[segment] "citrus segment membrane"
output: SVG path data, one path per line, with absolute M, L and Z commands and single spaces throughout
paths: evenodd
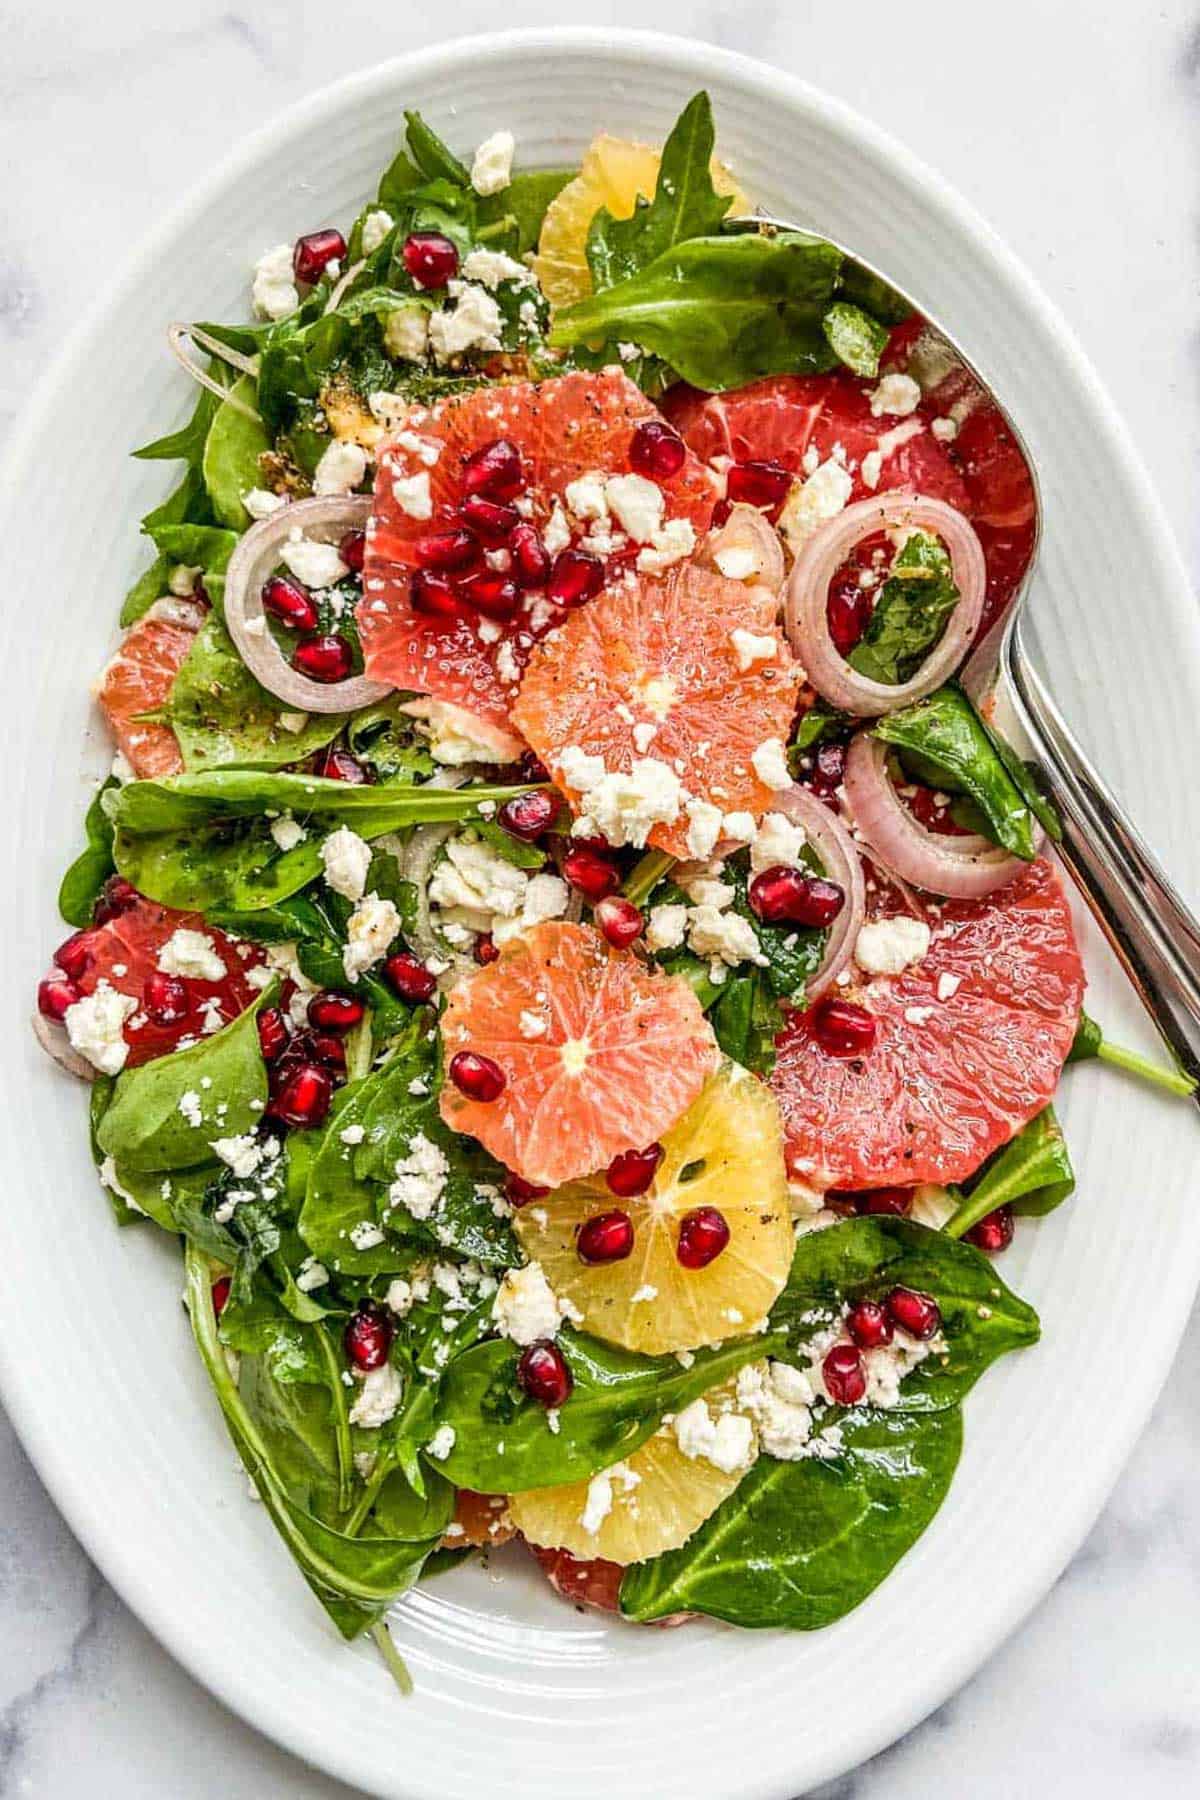
M 555 1292 L 582 1314 L 582 1329 L 632 1350 L 651 1354 L 694 1349 L 754 1330 L 785 1286 L 793 1250 L 780 1117 L 771 1091 L 741 1069 L 726 1063 L 675 1126 L 661 1137 L 663 1156 L 649 1190 L 635 1198 L 616 1198 L 602 1175 L 569 1184 L 516 1214 L 513 1226 L 527 1256 L 540 1262 Z M 583 1222 L 618 1207 L 628 1214 L 635 1232 L 632 1253 L 620 1262 L 590 1265 L 580 1260 L 576 1237 Z M 681 1220 L 701 1207 L 717 1208 L 730 1230 L 729 1242 L 716 1258 L 700 1269 L 681 1266 L 677 1253 Z
M 450 992 L 441 1028 L 447 1068 L 461 1051 L 491 1059 L 504 1074 L 504 1086 L 495 1100 L 472 1099 L 447 1078 L 438 1104 L 447 1126 L 474 1137 L 525 1181 L 552 1187 L 607 1165 L 616 1154 L 641 1147 L 661 1136 L 695 1099 L 718 1061 L 712 1032 L 688 983 L 649 969 L 630 952 L 613 951 L 598 932 L 584 925 L 544 922 L 505 944 L 497 961 L 460 981 Z

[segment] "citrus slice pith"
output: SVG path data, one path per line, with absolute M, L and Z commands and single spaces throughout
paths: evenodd
M 595 213 L 603 207 L 616 219 L 631 218 L 639 198 L 652 200 L 657 184 L 661 153 L 650 146 L 599 133 L 583 156 L 579 175 L 566 184 L 547 209 L 540 232 L 538 251 L 532 263 L 544 292 L 554 307 L 566 306 L 593 291 L 586 255 L 587 233 Z M 749 204 L 724 166 L 714 157 L 710 166 L 717 193 L 734 195 L 732 211 L 749 210 Z
M 751 586 L 689 563 L 656 580 L 629 577 L 565 620 L 560 630 L 533 651 L 512 718 L 579 813 L 587 803 L 559 773 L 565 745 L 602 758 L 607 772 L 628 772 L 637 758 L 648 758 L 669 765 L 688 794 L 716 803 L 723 813 L 749 809 L 757 818 L 769 807 L 772 791 L 754 771 L 753 754 L 768 739 L 787 741 L 796 704 L 799 671 L 775 622 L 779 602 L 765 587 Z M 679 857 L 692 854 L 686 810 L 676 820 L 653 825 L 648 842 Z M 757 656 L 747 667 L 735 631 L 774 644 L 773 654 Z
M 139 717 L 164 705 L 178 673 L 194 642 L 200 619 L 199 609 L 195 625 L 147 616 L 131 627 L 102 673 L 95 695 L 122 752 L 138 776 L 145 778 L 164 776 L 182 772 L 183 762 L 175 732 L 167 725 Z
M 527 1256 L 540 1262 L 553 1288 L 583 1314 L 582 1329 L 633 1350 L 654 1354 L 700 1347 L 748 1332 L 760 1323 L 786 1282 L 794 1248 L 787 1197 L 782 1128 L 777 1105 L 768 1089 L 736 1065 L 726 1064 L 677 1124 L 661 1138 L 663 1156 L 649 1191 L 634 1198 L 616 1198 L 602 1176 L 571 1183 L 515 1215 L 515 1229 Z M 576 1233 L 585 1220 L 615 1208 L 626 1211 L 634 1227 L 633 1252 L 621 1262 L 588 1265 L 579 1258 Z M 680 1222 L 690 1211 L 712 1206 L 722 1214 L 730 1233 L 728 1244 L 705 1268 L 684 1268 L 676 1256 Z
M 642 1561 L 680 1547 L 737 1487 L 746 1468 L 725 1472 L 703 1457 L 690 1458 L 682 1452 L 668 1426 L 602 1476 L 607 1485 L 599 1511 L 608 1506 L 594 1531 L 587 1528 L 590 1483 L 585 1480 L 521 1493 L 510 1498 L 509 1511 L 515 1526 L 532 1545 L 566 1550 L 578 1558 L 597 1558 L 620 1566 Z M 706 1397 L 713 1403 L 733 1399 L 734 1383 L 730 1381 Z
M 521 502 L 527 522 L 541 532 L 569 483 L 591 473 L 610 476 L 630 473 L 630 448 L 636 426 L 662 416 L 619 368 L 593 374 L 572 374 L 537 383 L 513 381 L 410 410 L 379 458 L 364 566 L 364 588 L 357 614 L 367 676 L 457 704 L 504 726 L 522 669 L 536 640 L 561 622 L 562 614 L 537 590 L 526 591 L 514 615 L 500 622 L 463 604 L 447 615 L 417 612 L 412 606 L 412 578 L 422 562 L 419 547 L 439 533 L 462 529 L 463 467 L 471 454 L 503 438 L 517 448 L 522 466 Z M 698 535 L 707 529 L 719 488 L 712 474 L 689 452 L 679 472 L 658 482 L 664 497 L 664 521 L 688 520 Z M 408 488 L 395 484 L 417 482 L 422 497 L 415 503 Z M 424 506 L 425 477 L 428 481 L 429 507 Z
M 447 1067 L 458 1052 L 469 1050 L 492 1058 L 504 1073 L 506 1086 L 495 1101 L 469 1099 L 448 1076 L 440 1097 L 441 1117 L 455 1130 L 476 1137 L 499 1160 L 529 1182 L 552 1187 L 607 1165 L 617 1153 L 644 1147 L 665 1132 L 697 1096 L 718 1061 L 712 1032 L 688 983 L 650 969 L 629 952 L 614 951 L 591 926 L 545 922 L 505 945 L 497 962 L 464 978 L 451 991 L 441 1027 Z

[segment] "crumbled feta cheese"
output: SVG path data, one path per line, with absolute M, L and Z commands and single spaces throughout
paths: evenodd
M 930 946 L 930 928 L 925 922 L 905 915 L 900 915 L 864 924 L 860 929 L 855 943 L 854 958 L 860 968 L 869 974 L 898 975 L 924 958 Z
M 470 716 L 460 709 L 432 701 L 428 717 L 430 732 L 430 752 L 434 760 L 446 766 L 457 767 L 479 762 L 493 763 L 503 759 L 503 753 L 498 744 L 470 735 Z
M 385 1362 L 378 1367 L 367 1372 L 363 1378 L 359 1392 L 349 1413 L 350 1423 L 369 1429 L 381 1427 L 394 1417 L 403 1396 L 404 1386 L 402 1378 L 390 1362 Z
M 528 873 L 510 862 L 484 841 L 461 835 L 447 840 L 443 857 L 436 864 L 428 889 L 430 904 L 443 909 L 463 909 L 472 916 L 464 921 L 471 929 L 491 929 L 492 915 L 513 919 L 521 911 L 529 881 Z
M 656 758 L 635 759 L 629 772 L 606 772 L 600 781 L 586 790 L 588 809 L 586 819 L 577 820 L 573 829 L 576 835 L 602 835 L 614 846 L 644 847 L 650 830 L 658 823 L 672 824 L 679 817 L 683 794 L 680 778 L 669 765 Z
M 747 1410 L 757 1427 L 761 1449 L 778 1460 L 797 1460 L 811 1454 L 808 1448 L 812 1435 L 812 1402 L 817 1396 L 811 1381 L 800 1371 L 777 1361 L 765 1366 L 751 1363 L 738 1372 L 737 1403 Z
M 518 1024 L 519 1031 L 522 1037 L 528 1040 L 534 1040 L 546 1034 L 548 1027 L 548 1021 L 545 1016 L 528 1009 L 522 1009 L 519 1015 Z
M 308 721 L 308 715 L 304 712 L 285 711 L 279 714 L 278 721 L 280 728 L 296 735 L 303 731 Z
M 728 543 L 715 550 L 713 559 L 720 573 L 728 579 L 746 581 L 760 572 L 759 558 L 753 548 L 745 544 Z
M 372 854 L 370 845 L 347 826 L 342 826 L 328 836 L 320 847 L 325 882 L 332 890 L 348 900 L 356 902 L 363 897 Z
M 295 1278 L 297 1288 L 304 1293 L 309 1293 L 327 1284 L 330 1279 L 329 1271 L 315 1256 L 309 1255 L 302 1262 Z
M 648 915 L 645 936 L 647 947 L 653 952 L 660 952 L 680 947 L 684 940 L 687 921 L 687 909 L 683 904 L 663 903 L 651 908 Z
M 396 1278 L 390 1282 L 385 1295 L 385 1302 L 388 1308 L 398 1316 L 402 1317 L 408 1314 L 416 1300 L 413 1287 L 407 1280 Z
M 466 280 L 480 283 L 490 289 L 495 289 L 502 281 L 511 281 L 523 286 L 534 286 L 534 277 L 530 268 L 503 252 L 480 247 L 471 251 L 462 264 L 461 273 Z
M 793 785 L 793 779 L 788 768 L 786 752 L 782 742 L 777 736 L 763 741 L 752 754 L 751 763 L 756 775 L 771 789 L 780 791 Z
M 365 1219 L 356 1223 L 349 1231 L 349 1240 L 358 1251 L 365 1251 L 375 1247 L 384 1242 L 385 1234 L 373 1220 Z
M 449 1174 L 449 1162 L 443 1151 L 419 1130 L 410 1141 L 407 1153 L 394 1163 L 394 1178 L 389 1187 L 389 1207 L 395 1209 L 403 1206 L 416 1221 L 426 1221 L 435 1213 L 443 1194 Z
M 914 378 L 902 373 L 890 373 L 883 376 L 871 396 L 871 412 L 874 417 L 879 417 L 886 413 L 899 416 L 907 416 L 914 412 L 921 400 L 921 390 Z
M 798 552 L 822 523 L 840 513 L 849 499 L 853 485 L 852 478 L 840 462 L 831 457 L 816 468 L 804 481 L 793 484 L 780 514 L 779 527 L 794 552 Z
M 675 1415 L 671 1427 L 680 1451 L 691 1460 L 702 1458 L 723 1472 L 732 1474 L 748 1466 L 754 1455 L 754 1430 L 751 1420 L 741 1413 L 721 1412 L 714 1418 L 705 1399 L 701 1397 Z
M 255 313 L 261 318 L 279 320 L 294 311 L 299 306 L 299 294 L 294 280 L 293 265 L 293 245 L 282 243 L 262 253 L 255 266 L 252 287 L 252 300 Z
M 626 1492 L 632 1491 L 641 1482 L 641 1476 L 622 1461 L 598 1474 L 589 1482 L 585 1504 L 580 1523 L 588 1534 L 594 1536 L 611 1512 L 614 1498 L 614 1484 L 619 1482 Z
M 326 448 L 317 465 L 313 479 L 313 492 L 319 496 L 344 496 L 350 494 L 363 480 L 366 473 L 368 458 L 365 450 L 355 442 L 334 440 Z
M 770 812 L 765 814 L 755 834 L 750 853 L 751 872 L 757 874 L 770 867 L 797 867 L 806 839 L 805 829 L 780 813 Z
M 570 526 L 560 502 L 556 498 L 550 517 L 543 530 L 542 537 L 543 545 L 548 555 L 552 558 L 569 545 L 571 540 Z
M 343 562 L 336 545 L 308 538 L 295 528 L 280 550 L 281 559 L 298 581 L 311 588 L 322 588 L 334 585 L 349 573 L 348 566 Z
M 361 234 L 361 248 L 364 256 L 370 256 L 381 246 L 394 224 L 394 219 L 386 209 L 376 208 L 368 212 L 363 219 Z
M 454 1447 L 456 1439 L 456 1431 L 451 1425 L 442 1425 L 434 1434 L 426 1446 L 426 1453 L 435 1460 L 444 1461 L 450 1454 Z
M 638 474 L 626 474 L 609 478 L 604 485 L 608 508 L 631 539 L 640 544 L 652 543 L 662 526 L 664 507 L 664 496 L 661 489 L 652 481 Z
M 765 967 L 767 959 L 759 948 L 758 939 L 751 922 L 735 912 L 721 911 L 710 905 L 700 905 L 691 909 L 688 916 L 688 944 L 697 955 L 716 959 L 732 967 L 747 961 Z
M 756 634 L 738 626 L 730 634 L 730 639 L 736 655 L 740 672 L 746 672 L 758 662 L 775 660 L 779 644 L 773 633 Z
M 585 752 L 578 746 L 568 745 L 560 753 L 557 766 L 560 779 L 585 796 L 603 780 L 606 772 L 602 757 Z
M 937 441 L 944 443 L 952 442 L 957 436 L 959 428 L 958 423 L 953 417 L 947 416 L 934 419 L 931 425 L 931 433 Z
M 685 807 L 689 822 L 686 839 L 688 854 L 694 858 L 700 859 L 710 856 L 721 834 L 723 818 L 720 808 L 706 801 L 693 797 L 686 800 Z
M 245 1134 L 216 1140 L 210 1143 L 210 1147 L 219 1159 L 227 1165 L 239 1179 L 245 1179 L 254 1174 L 262 1162 L 264 1153 L 262 1144 L 252 1135 Z
M 937 999 L 944 1002 L 954 996 L 961 985 L 961 977 L 945 972 L 939 975 L 936 989 Z
M 740 810 L 725 814 L 722 823 L 722 836 L 741 844 L 748 844 L 756 837 L 757 827 L 753 814 L 747 811 Z
M 202 565 L 188 565 L 180 563 L 175 565 L 170 569 L 168 577 L 168 587 L 171 594 L 178 598 L 189 598 L 194 594 L 197 583 L 204 572 Z
M 192 1089 L 188 1089 L 181 1094 L 177 1102 L 177 1110 L 191 1128 L 198 1129 L 203 1121 L 202 1105 L 199 1093 Z
M 418 301 L 395 307 L 388 315 L 383 330 L 384 348 L 393 360 L 418 362 L 423 361 L 427 354 L 431 333 L 431 318 L 429 308 Z M 387 421 L 378 416 L 373 401 L 399 398 L 380 392 L 372 395 L 368 403 L 376 419 L 388 429 Z M 411 402 L 401 401 L 402 411 L 406 411 Z
M 107 980 L 100 979 L 91 995 L 83 997 L 67 1008 L 64 1023 L 72 1048 L 105 1075 L 116 1075 L 124 1066 L 129 1050 L 123 1035 L 123 1025 L 137 1010 L 136 1000 L 113 989 Z
M 659 1289 L 652 1284 L 646 1283 L 640 1286 L 630 1297 L 630 1304 L 653 1302 L 658 1296 Z
M 353 981 L 384 956 L 389 946 L 399 933 L 401 925 L 400 915 L 394 903 L 371 892 L 358 902 L 347 926 L 348 941 L 343 950 L 343 967 L 347 980 Z
M 289 852 L 306 839 L 308 833 L 291 814 L 287 813 L 271 821 L 270 826 L 271 836 L 281 852 Z
M 187 928 L 177 928 L 159 951 L 157 969 L 164 974 L 215 982 L 225 979 L 227 968 L 211 937 L 203 932 Z
M 501 945 L 536 924 L 560 917 L 566 912 L 570 899 L 570 889 L 560 877 L 546 873 L 537 873 L 528 880 L 520 916 L 514 919 L 496 919 L 493 924 L 493 936 L 496 944 Z
M 450 295 L 456 300 L 453 310 L 437 310 L 430 319 L 429 336 L 437 360 L 443 364 L 472 349 L 500 350 L 503 318 L 496 300 L 483 286 L 452 280 L 448 285 Z
M 484 197 L 500 192 L 510 184 L 515 146 L 515 138 L 509 130 L 499 130 L 484 140 L 476 150 L 471 169 L 471 184 L 477 193 Z
M 863 457 L 861 467 L 861 475 L 864 485 L 873 490 L 878 487 L 882 469 L 882 456 L 878 450 L 873 450 Z
M 499 1332 L 521 1346 L 556 1336 L 566 1309 L 552 1289 L 539 1262 L 533 1261 L 521 1268 L 507 1270 L 493 1301 L 493 1318 Z
M 609 513 L 604 476 L 599 473 L 586 473 L 566 484 L 564 495 L 568 509 L 578 520 L 602 522 L 608 519 Z
M 696 544 L 695 531 L 689 519 L 675 518 L 667 521 L 654 535 L 651 544 L 640 551 L 637 558 L 637 569 L 652 575 L 662 574 L 669 567 L 692 554 Z
M 413 475 L 394 477 L 392 483 L 393 494 L 402 511 L 420 522 L 432 517 L 433 507 L 429 472 L 423 469 Z

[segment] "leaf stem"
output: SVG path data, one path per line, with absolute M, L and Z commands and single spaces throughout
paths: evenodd
M 624 884 L 622 890 L 624 896 L 634 904 L 642 906 L 653 890 L 667 875 L 677 859 L 661 850 L 651 850 L 646 852 L 634 867 Z
M 1197 1085 L 1196 1081 L 1179 1070 L 1166 1067 L 1109 1041 L 1106 1037 L 1102 1037 L 1096 1053 L 1100 1059 L 1172 1094 L 1185 1098 L 1194 1095 Z
M 401 1694 L 407 1698 L 413 1694 L 413 1682 L 404 1660 L 395 1646 L 385 1621 L 381 1620 L 371 1627 L 371 1635 L 389 1672 Z

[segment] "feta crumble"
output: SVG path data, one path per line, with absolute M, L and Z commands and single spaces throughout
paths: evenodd
M 904 915 L 866 923 L 860 929 L 855 943 L 854 958 L 859 967 L 869 974 L 898 975 L 923 960 L 930 946 L 930 929 L 926 922 Z
M 456 301 L 453 310 L 437 310 L 429 320 L 429 337 L 435 356 L 440 363 L 446 363 L 472 349 L 500 351 L 503 316 L 494 297 L 481 285 L 453 280 L 448 285 L 449 294 Z
M 294 311 L 299 306 L 299 293 L 294 281 L 293 264 L 293 245 L 282 243 L 262 253 L 255 266 L 252 285 L 252 301 L 256 316 L 271 320 L 279 320 Z
M 779 646 L 773 633 L 756 634 L 737 626 L 729 635 L 737 660 L 739 671 L 745 673 L 757 663 L 774 660 Z
M 129 1050 L 123 1035 L 123 1025 L 137 1010 L 136 1000 L 113 989 L 108 981 L 101 978 L 92 994 L 84 997 L 67 1008 L 64 1023 L 72 1048 L 105 1075 L 116 1075 L 124 1066 Z
M 838 515 L 846 506 L 853 488 L 852 477 L 841 463 L 832 457 L 823 462 L 802 482 L 793 484 L 780 514 L 779 527 L 793 552 L 797 553 L 822 523 Z
M 539 1262 L 533 1261 L 521 1268 L 506 1271 L 493 1301 L 493 1318 L 499 1332 L 524 1347 L 540 1340 L 554 1338 L 566 1313 L 566 1309 L 551 1287 Z
M 681 1453 L 691 1460 L 703 1458 L 724 1473 L 732 1474 L 748 1466 L 754 1455 L 754 1428 L 750 1419 L 741 1413 L 721 1412 L 714 1418 L 704 1397 L 700 1397 L 676 1415 L 671 1427 Z
M 484 140 L 476 150 L 471 169 L 471 185 L 478 194 L 485 197 L 500 192 L 510 184 L 515 146 L 515 138 L 509 130 L 499 130 Z
M 449 1164 L 444 1152 L 419 1130 L 410 1141 L 407 1154 L 396 1161 L 393 1168 L 394 1178 L 389 1187 L 389 1208 L 403 1207 L 415 1219 L 422 1222 L 429 1219 L 436 1210 L 443 1194 L 449 1174 Z
M 295 528 L 280 550 L 281 560 L 298 581 L 310 588 L 322 588 L 334 585 L 349 573 L 348 567 L 343 561 L 335 544 L 307 538 L 299 529 Z
M 293 849 L 306 839 L 307 835 L 305 830 L 289 812 L 270 822 L 270 833 L 280 851 L 286 853 Z
M 366 451 L 358 443 L 333 440 L 324 451 L 317 465 L 313 479 L 313 492 L 319 496 L 344 496 L 350 494 L 365 478 L 368 460 Z
M 343 950 L 343 967 L 347 980 L 353 981 L 383 957 L 392 942 L 400 932 L 401 922 L 395 903 L 372 892 L 359 900 L 347 926 L 348 941 Z
M 450 1454 L 454 1447 L 457 1435 L 454 1426 L 442 1425 L 434 1434 L 426 1446 L 426 1453 L 435 1460 L 444 1461 Z
M 921 390 L 914 378 L 902 373 L 889 373 L 882 378 L 873 392 L 870 401 L 871 412 L 874 417 L 879 417 L 886 413 L 899 416 L 908 416 L 915 411 L 921 400 Z
M 161 948 L 157 961 L 157 970 L 166 974 L 215 982 L 222 980 L 227 975 L 227 968 L 211 937 L 203 932 L 187 928 L 178 928 Z
M 348 827 L 342 826 L 329 835 L 321 845 L 320 852 L 324 868 L 324 881 L 333 891 L 353 902 L 360 901 L 363 897 L 372 854 L 369 844 Z
M 368 212 L 363 219 L 361 235 L 361 248 L 364 256 L 370 256 L 381 246 L 394 224 L 394 219 L 386 209 L 378 208 Z
M 393 477 L 392 486 L 394 497 L 403 512 L 420 522 L 432 518 L 433 504 L 428 470 L 423 469 L 409 476 Z
M 387 1423 L 394 1417 L 403 1396 L 404 1386 L 402 1378 L 389 1361 L 364 1374 L 359 1392 L 349 1413 L 350 1422 L 364 1428 L 377 1428 Z
M 751 764 L 757 776 L 770 788 L 778 791 L 793 786 L 793 779 L 788 768 L 785 748 L 779 737 L 772 737 L 759 744 L 751 756 Z

